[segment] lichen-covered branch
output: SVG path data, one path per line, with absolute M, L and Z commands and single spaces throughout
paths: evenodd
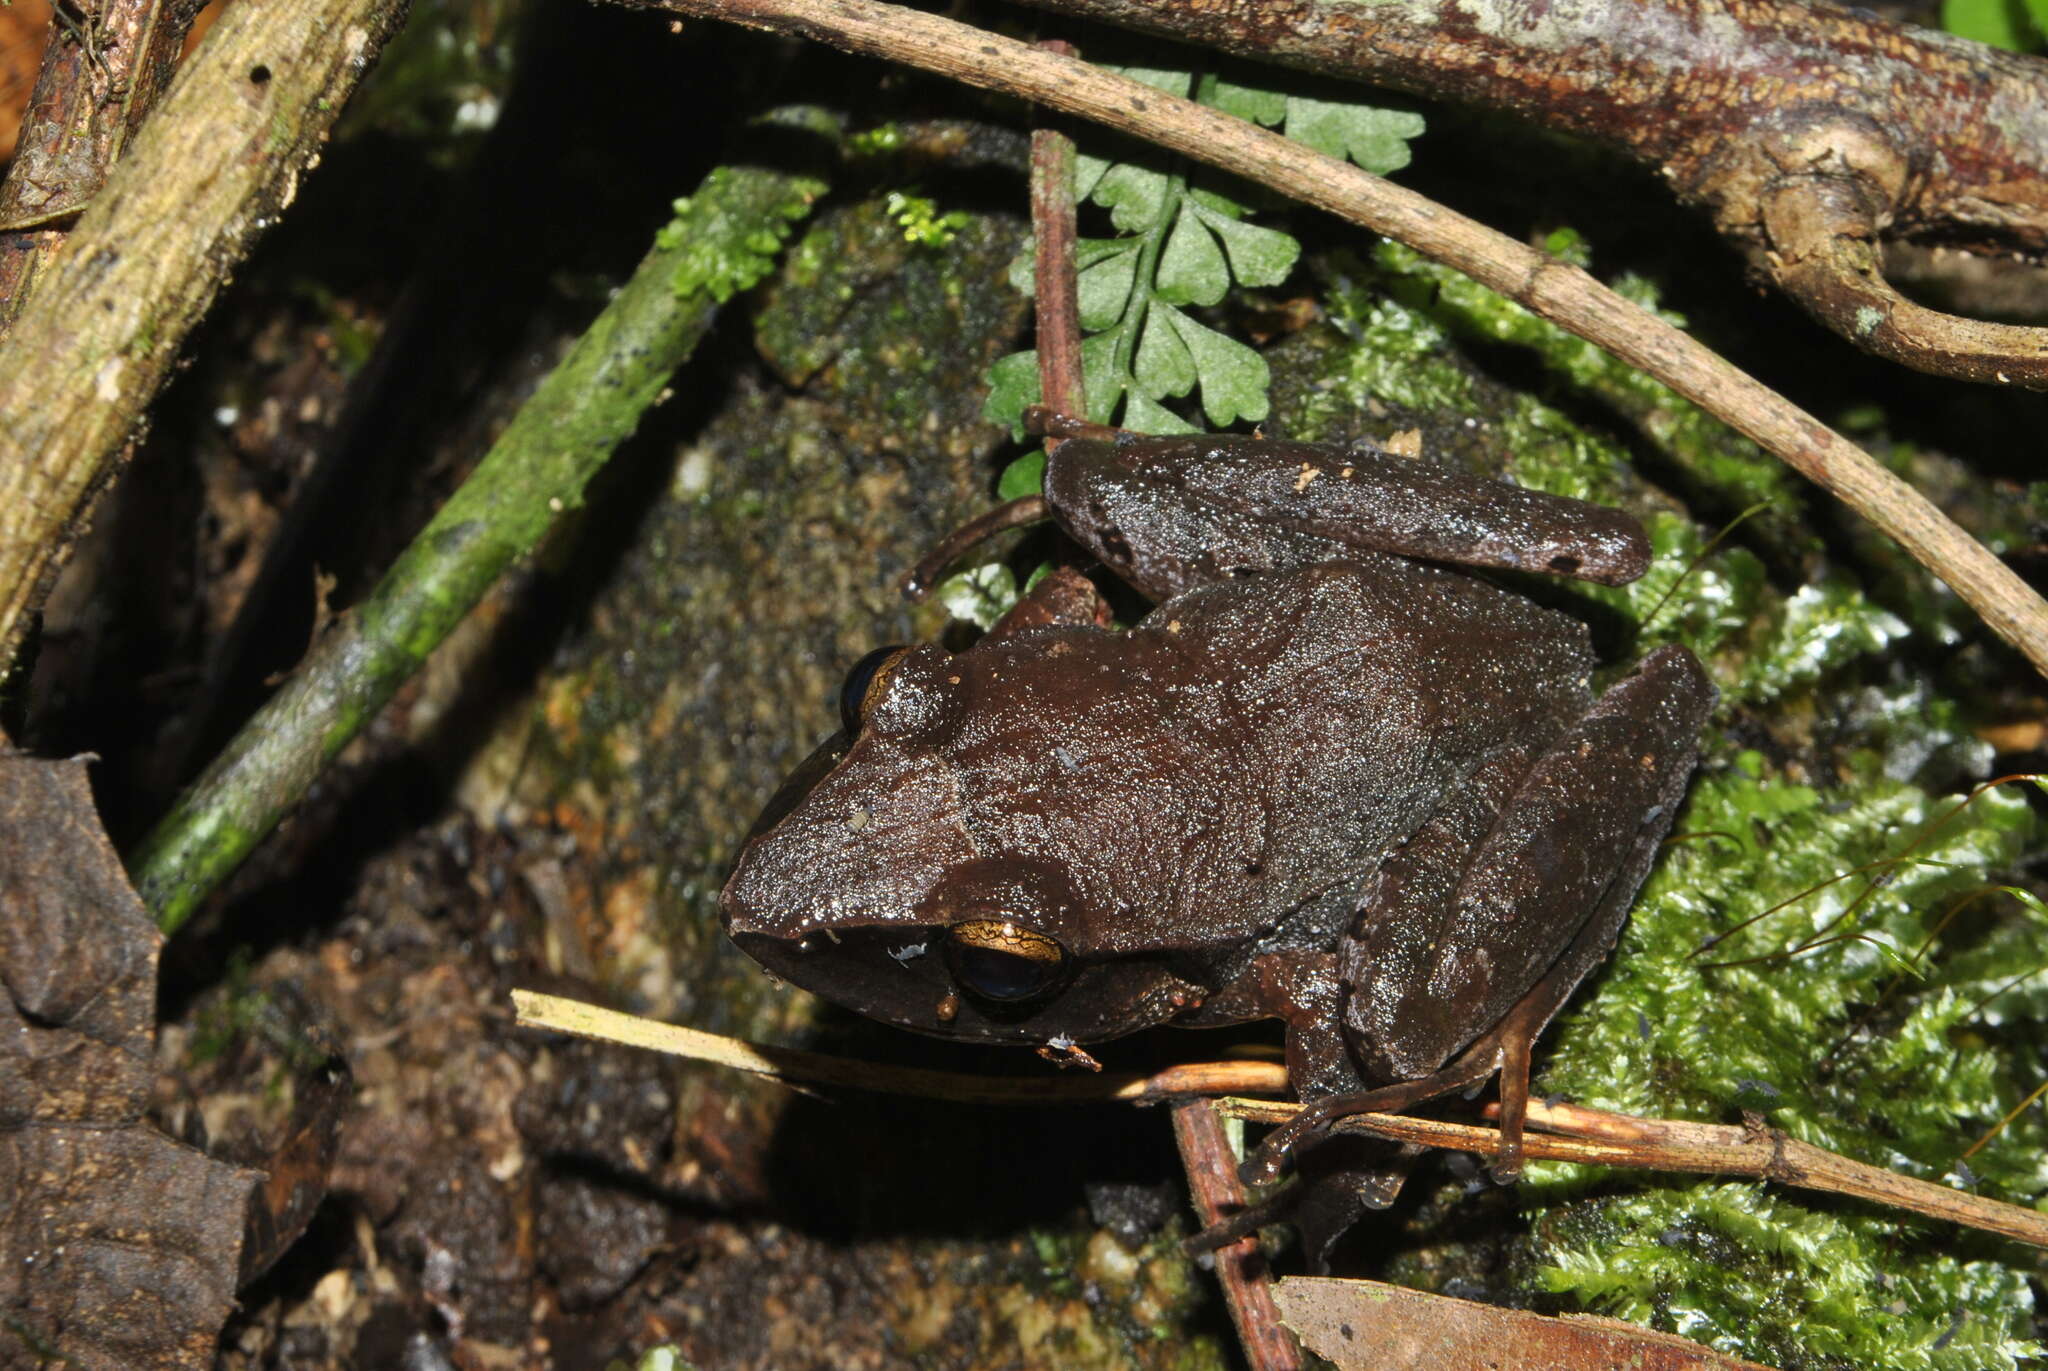
M 658 8 L 818 39 L 843 49 L 915 66 L 971 85 L 1005 91 L 1137 136 L 1260 184 L 1411 246 L 1637 367 L 1759 444 L 1849 505 L 1952 587 L 1990 627 L 2048 675 L 2048 602 L 1918 492 L 1823 423 L 1735 368 L 1690 336 L 1623 298 L 1585 273 L 1401 187 L 1240 120 L 1077 61 L 950 20 L 873 0 L 660 0 Z
M 0 665 L 11 658 L 92 498 L 113 477 L 122 453 L 190 331 L 261 228 L 289 203 L 334 119 L 404 12 L 406 0 L 269 0 L 230 6 L 179 73 L 79 221 L 61 258 L 43 275 L 33 299 L 0 346 Z
M 1038 7 L 1153 32 L 1247 56 L 1511 113 L 1614 145 L 1655 166 L 1681 196 L 1704 206 L 1759 271 L 1857 346 L 1920 369 L 1974 380 L 2048 387 L 2048 331 L 1962 320 L 1905 301 L 1883 281 L 1876 247 L 1881 238 L 1936 242 L 2006 254 L 2048 258 L 2048 62 L 1808 0 L 1642 0 L 1534 5 L 1518 0 L 1238 0 L 1027 0 Z
M 0 186 L 0 332 L 20 312 L 40 270 L 47 265 L 68 234 L 58 224 L 81 211 L 101 187 L 125 143 L 167 85 L 186 34 L 204 0 L 110 0 L 96 7 L 84 7 L 81 17 L 53 22 L 30 101 L 24 112 L 16 153 Z
M 634 275 L 542 383 L 464 483 L 400 557 L 373 592 L 335 627 L 175 805 L 131 863 L 137 889 L 165 931 L 173 931 L 299 799 L 315 776 L 356 735 L 513 562 L 536 545 L 563 511 L 580 504 L 584 486 L 638 423 L 709 326 L 717 305 L 760 279 L 788 228 L 824 189 L 823 181 L 798 173 L 757 168 L 719 168 L 679 210 Z

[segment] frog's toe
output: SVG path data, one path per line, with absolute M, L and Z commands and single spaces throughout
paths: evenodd
M 1244 1207 L 1182 1241 L 1182 1249 L 1188 1256 L 1198 1256 L 1215 1251 L 1253 1235 L 1265 1227 L 1289 1221 L 1287 1201 L 1291 1192 L 1285 1192 L 1257 1203 Z
M 1410 1147 L 1391 1147 L 1380 1140 L 1351 1135 L 1331 1139 L 1314 1148 L 1299 1180 L 1275 1194 L 1233 1214 L 1184 1241 L 1183 1248 L 1191 1255 L 1211 1252 L 1268 1227 L 1286 1223 L 1298 1232 L 1305 1259 L 1318 1275 L 1328 1271 L 1328 1254 L 1342 1235 L 1369 1213 L 1385 1209 L 1395 1202 L 1421 1151 Z
M 1326 1127 L 1331 1117 L 1315 1106 L 1306 1106 L 1286 1123 L 1277 1127 L 1252 1150 L 1238 1168 L 1239 1179 L 1246 1185 L 1268 1184 L 1277 1180 L 1285 1173 L 1290 1156 L 1315 1133 Z

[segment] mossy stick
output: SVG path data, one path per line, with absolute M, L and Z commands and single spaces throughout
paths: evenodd
M 1924 496 L 1841 435 L 1683 332 L 1622 297 L 1590 274 L 1400 186 L 1249 123 L 1067 57 L 933 14 L 872 0 L 650 0 L 659 8 L 807 38 L 1027 99 L 1135 136 L 1269 188 L 1403 243 L 1459 271 L 1653 377 L 1756 442 L 1866 518 L 1947 584 L 1996 632 L 2048 676 L 2048 602 Z
M 374 591 L 314 647 L 297 671 L 251 719 L 147 839 L 131 865 L 137 888 L 165 931 L 173 931 L 297 801 L 320 770 L 360 731 L 514 560 L 534 547 L 564 511 L 579 504 L 586 484 L 659 396 L 673 371 L 703 336 L 719 303 L 760 279 L 787 230 L 824 189 L 823 181 L 789 171 L 731 167 L 715 170 L 679 211 L 632 277 L 542 383 L 469 477 L 394 564 Z

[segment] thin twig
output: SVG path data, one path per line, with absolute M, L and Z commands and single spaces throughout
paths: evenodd
M 1031 204 L 1034 235 L 1034 297 L 1036 305 L 1036 341 L 1043 403 L 1060 414 L 1085 415 L 1076 276 L 1076 208 L 1074 192 L 1075 149 L 1072 140 L 1054 128 L 1041 127 L 1032 134 Z M 1053 40 L 1040 46 L 1065 58 L 1076 56 L 1071 45 Z
M 1757 1122 L 1739 1127 L 1642 1118 L 1579 1106 L 1530 1102 L 1528 1126 L 1576 1136 L 1525 1135 L 1525 1157 L 1640 1169 L 1753 1176 L 1796 1187 L 1865 1199 L 2048 1248 L 2048 1214 L 1903 1176 L 1806 1144 Z M 1239 1089 L 1228 1082 L 1250 1080 L 1255 1093 L 1278 1093 L 1286 1088 L 1284 1066 L 1269 1062 L 1226 1062 L 1189 1065 L 1150 1075 L 1018 1080 L 889 1067 L 789 1049 L 763 1047 L 533 992 L 512 992 L 519 1025 L 642 1047 L 782 1080 L 978 1102 L 1040 1104 L 1093 1100 L 1143 1103 Z M 1422 1146 L 1494 1156 L 1501 1138 L 1496 1129 L 1407 1116 L 1365 1113 L 1341 1120 L 1335 1127 Z M 1286 1122 L 1300 1107 L 1297 1103 L 1231 1097 L 1217 1102 L 1223 1113 L 1263 1123 Z
M 1921 495 L 1843 437 L 1677 329 L 1621 297 L 1585 272 L 1477 223 L 1415 193 L 1240 120 L 1090 66 L 954 21 L 874 0 L 657 0 L 660 9 L 801 36 L 1022 97 L 1136 136 L 1251 180 L 1406 244 L 1448 265 L 1654 377 L 1791 465 L 1865 517 L 1953 588 L 1992 628 L 2048 676 L 2048 606 L 2022 580 Z
M 1645 1119 L 1572 1105 L 1546 1105 L 1530 1102 L 1528 1125 L 1573 1136 L 1524 1135 L 1526 1158 L 1698 1174 L 1751 1176 L 1790 1186 L 1874 1201 L 1890 1207 L 2048 1248 L 2048 1214 L 1867 1165 L 1798 1140 L 1755 1119 L 1740 1126 Z M 1342 1119 L 1333 1127 L 1415 1145 L 1494 1156 L 1500 1149 L 1500 1135 L 1495 1129 L 1407 1116 L 1364 1114 Z M 1284 1102 L 1226 1099 L 1217 1105 L 1225 1114 L 1265 1123 L 1286 1122 L 1300 1106 Z
M 1216 1272 L 1249 1365 L 1256 1371 L 1298 1371 L 1302 1364 L 1299 1348 L 1285 1326 L 1273 1297 L 1272 1278 L 1255 1233 L 1213 1249 Z M 1204 1228 L 1212 1227 L 1245 1206 L 1247 1197 L 1222 1120 L 1212 1100 L 1194 1099 L 1177 1102 L 1171 1109 L 1175 1138 L 1198 1216 Z
M 849 1086 L 874 1092 L 975 1103 L 1036 1104 L 1111 1101 L 1145 1103 L 1226 1093 L 1278 1093 L 1286 1089 L 1285 1067 L 1269 1062 L 1196 1063 L 1153 1074 L 1117 1073 L 1009 1078 L 889 1066 L 792 1049 L 764 1046 L 621 1013 L 598 1006 L 532 991 L 513 990 L 516 1021 L 522 1026 L 647 1049 L 791 1083 Z

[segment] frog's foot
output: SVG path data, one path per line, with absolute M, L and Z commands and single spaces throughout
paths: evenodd
M 1398 1196 L 1423 1149 L 1404 1146 L 1392 1148 L 1379 1140 L 1351 1135 L 1316 1149 L 1298 1182 L 1257 1203 L 1245 1207 L 1182 1242 L 1183 1250 L 1192 1255 L 1213 1251 L 1275 1224 L 1287 1223 L 1297 1230 L 1305 1257 L 1316 1274 L 1325 1274 L 1329 1252 L 1339 1238 L 1368 1213 L 1388 1208 Z
M 1282 1174 L 1290 1156 L 1336 1120 L 1364 1113 L 1397 1113 L 1421 1102 L 1480 1084 L 1502 1064 L 1496 1029 L 1439 1072 L 1409 1081 L 1361 1092 L 1330 1096 L 1305 1104 L 1295 1116 L 1269 1134 L 1239 1168 L 1240 1178 L 1248 1184 L 1271 1182 Z M 1524 1110 L 1526 1105 L 1526 1082 L 1524 1088 Z
M 1181 1247 L 1188 1256 L 1197 1256 L 1214 1251 L 1255 1234 L 1264 1228 L 1290 1220 L 1292 1192 L 1284 1192 L 1242 1208 L 1184 1240 Z

